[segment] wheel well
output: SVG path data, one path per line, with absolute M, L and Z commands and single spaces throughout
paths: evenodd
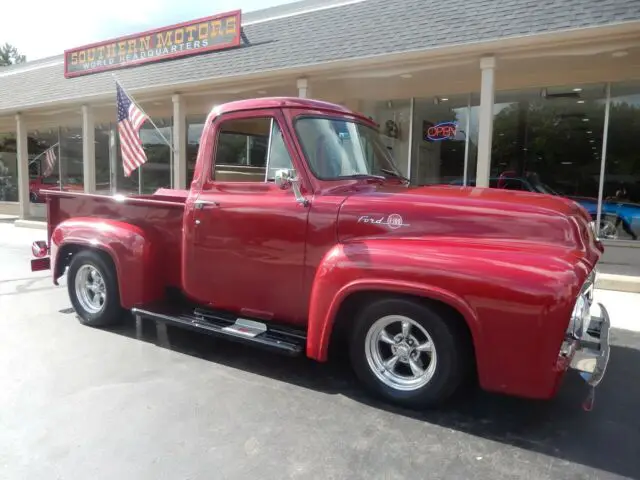
M 342 303 L 336 315 L 330 339 L 329 347 L 333 350 L 339 345 L 343 345 L 348 339 L 348 334 L 351 325 L 363 305 L 385 298 L 397 298 L 415 301 L 439 313 L 442 317 L 450 320 L 460 338 L 464 343 L 475 371 L 475 350 L 472 335 L 464 316 L 455 308 L 443 302 L 415 295 L 372 290 L 352 293 Z
M 102 256 L 115 270 L 115 265 L 110 254 L 101 249 L 85 245 L 77 244 L 66 244 L 60 248 L 57 256 L 55 272 L 57 272 L 58 277 L 63 275 L 66 269 L 70 264 L 74 256 L 78 253 L 82 251 L 90 250 L 95 252 Z

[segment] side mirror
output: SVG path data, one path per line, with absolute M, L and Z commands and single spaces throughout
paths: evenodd
M 303 196 L 300 189 L 299 180 L 295 171 L 290 169 L 280 169 L 275 172 L 274 179 L 275 183 L 279 188 L 284 190 L 290 188 L 292 189 L 297 202 L 305 207 L 309 205 L 309 201 Z
M 287 169 L 280 169 L 275 172 L 275 184 L 280 188 L 284 190 L 290 188 L 292 185 L 294 176 L 291 170 Z

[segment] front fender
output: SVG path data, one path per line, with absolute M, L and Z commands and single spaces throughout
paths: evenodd
M 352 293 L 363 290 L 384 291 L 414 295 L 440 301 L 456 309 L 467 322 L 473 341 L 480 384 L 484 389 L 538 397 L 549 396 L 557 381 L 553 370 L 577 294 L 589 271 L 588 262 L 582 260 L 579 252 L 554 246 L 488 240 L 395 238 L 391 239 L 366 239 L 337 245 L 326 254 L 317 270 L 311 295 L 307 344 L 307 356 L 322 361 L 326 360 L 333 325 L 341 304 Z
M 121 305 L 125 308 L 130 308 L 136 305 L 149 302 L 162 297 L 163 291 L 163 283 L 157 280 L 162 277 L 155 274 L 154 269 L 156 264 L 153 260 L 154 244 L 148 233 L 137 226 L 116 220 L 76 217 L 60 223 L 52 232 L 51 251 L 54 283 L 64 273 L 63 264 L 57 256 L 68 248 L 83 247 L 99 250 L 109 255 L 113 262 L 117 273 Z

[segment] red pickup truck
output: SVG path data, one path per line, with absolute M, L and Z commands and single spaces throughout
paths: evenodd
M 47 191 L 48 239 L 33 244 L 32 270 L 52 269 L 54 284 L 66 271 L 69 296 L 81 323 L 99 328 L 122 320 L 126 310 L 137 316 L 324 362 L 332 345 L 348 349 L 353 369 L 366 387 L 391 402 L 417 408 L 441 404 L 467 380 L 476 377 L 484 390 L 543 400 L 556 394 L 566 370 L 576 368 L 592 388 L 602 380 L 609 357 L 609 320 L 605 308 L 593 303 L 595 267 L 603 251 L 584 208 L 565 198 L 520 192 L 450 186 L 413 187 L 402 177 L 372 120 L 334 104 L 300 98 L 266 98 L 227 103 L 211 110 L 203 130 L 193 180 L 188 190 L 160 190 L 151 195 L 113 196 Z

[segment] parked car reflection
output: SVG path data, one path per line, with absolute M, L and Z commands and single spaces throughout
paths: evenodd
M 621 185 L 613 196 L 606 197 L 603 202 L 600 225 L 600 237 L 608 239 L 624 239 L 637 240 L 640 233 L 640 204 L 631 202 L 625 186 Z M 489 187 L 512 190 L 526 191 L 543 194 L 562 196 L 574 200 L 587 210 L 595 221 L 597 218 L 597 198 L 561 194 L 540 180 L 538 175 L 534 172 L 525 173 L 524 176 L 518 176 L 514 171 L 507 171 L 496 177 L 491 177 L 489 181 Z M 453 185 L 463 185 L 463 179 L 457 179 L 449 183 Z M 470 180 L 466 183 L 470 186 L 475 186 L 475 180 Z

